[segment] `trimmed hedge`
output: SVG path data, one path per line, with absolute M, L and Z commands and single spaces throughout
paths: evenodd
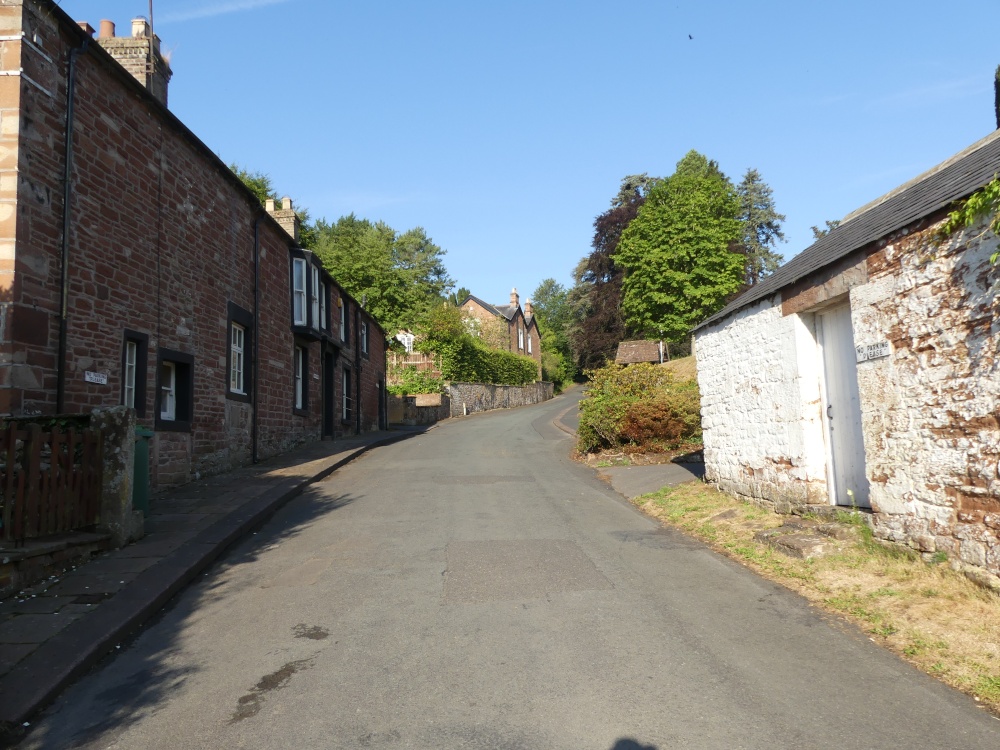
M 441 358 L 442 377 L 446 380 L 461 382 L 473 382 L 500 385 L 523 385 L 537 381 L 537 364 L 533 359 L 508 352 L 489 348 L 470 335 L 465 335 L 454 340 L 435 342 L 434 350 Z

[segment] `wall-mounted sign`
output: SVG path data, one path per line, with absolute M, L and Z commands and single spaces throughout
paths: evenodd
M 856 346 L 857 363 L 889 356 L 891 352 L 889 341 L 882 341 L 872 344 Z
M 105 385 L 108 383 L 108 377 L 107 373 L 101 373 L 90 371 L 85 371 L 85 381 L 87 382 Z

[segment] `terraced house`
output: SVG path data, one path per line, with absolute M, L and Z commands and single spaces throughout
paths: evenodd
M 117 404 L 134 407 L 140 426 L 150 429 L 153 485 L 175 484 L 273 455 L 301 442 L 376 429 L 384 421 L 385 335 L 378 323 L 325 272 L 317 259 L 298 245 L 297 222 L 290 200 L 265 208 L 218 157 L 166 107 L 171 71 L 146 20 L 137 18 L 126 36 L 116 36 L 114 24 L 102 22 L 99 34 L 88 24 L 75 22 L 50 0 L 0 0 L 0 377 L 0 415 L 77 414 Z
M 839 226 L 696 329 L 696 351 L 701 392 L 707 477 L 725 490 L 787 511 L 842 506 L 869 509 L 876 534 L 931 555 L 945 556 L 972 576 L 1000 574 L 1000 390 L 998 268 L 990 261 L 1000 244 L 987 223 L 943 237 L 939 231 L 949 209 L 1000 174 L 1000 134 L 998 130 L 926 173 L 847 216 Z

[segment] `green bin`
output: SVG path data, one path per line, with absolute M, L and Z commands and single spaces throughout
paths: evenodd
M 154 435 L 153 431 L 137 427 L 135 433 L 134 470 L 132 500 L 132 506 L 134 510 L 141 510 L 145 516 L 149 516 L 150 504 L 150 494 L 149 441 Z

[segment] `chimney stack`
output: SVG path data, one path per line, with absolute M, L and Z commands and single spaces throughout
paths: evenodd
M 131 24 L 131 36 L 123 37 L 115 36 L 115 24 L 109 20 L 101 20 L 98 43 L 163 105 L 167 106 L 167 89 L 172 73 L 168 62 L 160 53 L 160 39 L 153 33 L 149 22 L 144 17 L 136 17 Z
M 287 196 L 281 200 L 282 206 L 281 210 L 276 208 L 276 202 L 272 199 L 267 199 L 265 203 L 265 209 L 281 226 L 296 243 L 299 239 L 299 220 L 293 208 L 292 199 Z
M 519 296 L 516 287 L 512 289 L 510 300 L 510 304 L 516 308 L 519 304 Z
M 533 307 L 532 303 L 529 298 L 525 303 L 524 310 L 525 316 L 533 316 Z

